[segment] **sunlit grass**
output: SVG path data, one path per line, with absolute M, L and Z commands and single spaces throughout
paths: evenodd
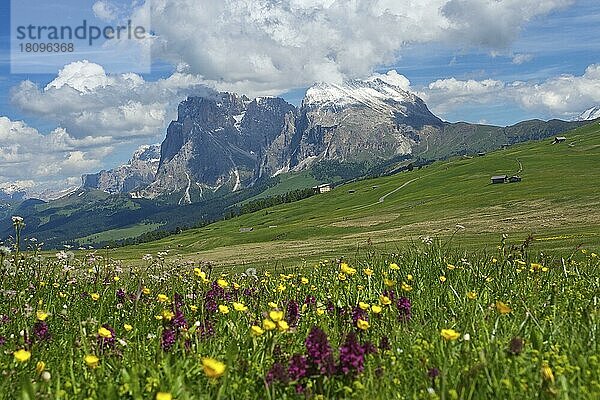
M 491 254 L 462 251 L 448 243 L 424 238 L 424 242 L 405 248 L 394 254 L 366 250 L 353 259 L 331 260 L 290 269 L 251 269 L 241 273 L 216 272 L 209 265 L 165 261 L 166 253 L 146 255 L 137 267 L 91 252 L 77 257 L 67 250 L 45 258 L 36 251 L 23 252 L 11 246 L 0 248 L 2 287 L 0 294 L 0 394 L 2 398 L 113 398 L 152 399 L 233 398 L 237 399 L 324 398 L 437 398 L 452 399 L 595 398 L 600 393 L 598 347 L 599 257 L 592 249 L 557 257 L 528 253 L 528 246 L 511 246 L 504 241 Z

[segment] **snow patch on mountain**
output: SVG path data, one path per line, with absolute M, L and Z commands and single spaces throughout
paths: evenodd
M 398 112 L 398 103 L 408 103 L 412 104 L 416 102 L 416 96 L 408 91 L 410 87 L 410 81 L 395 71 L 391 71 L 384 75 L 377 74 L 365 80 L 349 80 L 340 84 L 328 83 L 318 83 L 308 89 L 303 102 L 303 106 L 313 108 L 330 108 L 334 110 L 339 110 L 351 106 L 363 106 L 384 113 Z
M 580 114 L 580 115 L 573 120 L 577 121 L 582 121 L 593 120 L 599 118 L 600 118 L 600 105 L 598 105 L 590 108 Z

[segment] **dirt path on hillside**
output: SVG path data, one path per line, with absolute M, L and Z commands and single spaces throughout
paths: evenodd
M 413 178 L 413 179 L 406 182 L 397 188 L 381 197 L 378 199 L 378 203 L 383 203 L 387 197 L 397 192 L 402 189 L 409 184 L 421 178 L 418 178 L 420 177 L 416 178 Z
M 351 208 L 353 210 L 358 210 L 370 207 L 379 204 L 383 203 L 387 197 L 399 191 L 405 187 L 409 184 L 421 178 L 422 177 L 418 177 L 410 180 L 406 182 L 400 186 L 384 195 L 379 198 L 377 202 L 365 205 L 363 205 Z

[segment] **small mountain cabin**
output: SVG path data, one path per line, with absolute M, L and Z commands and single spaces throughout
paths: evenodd
M 512 177 L 508 178 L 509 183 L 514 183 L 521 182 L 522 180 L 522 178 L 520 176 L 516 175 L 514 176 L 510 176 Z
M 314 193 L 319 194 L 331 191 L 333 187 L 333 185 L 328 183 L 329 184 L 324 184 L 316 186 L 315 186 L 312 188 L 314 192 Z
M 494 184 L 501 184 L 506 183 L 508 179 L 507 175 L 500 175 L 498 176 L 492 176 L 491 179 L 491 183 Z

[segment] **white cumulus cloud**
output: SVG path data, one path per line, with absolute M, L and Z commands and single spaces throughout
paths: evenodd
M 21 121 L 13 121 L 6 117 L 0 116 L 0 171 L 0 184 L 5 186 L 10 182 L 14 183 L 23 182 L 27 189 L 32 188 L 31 182 L 35 182 L 36 189 L 67 186 L 73 183 L 73 177 L 77 182 L 81 174 L 99 167 L 102 159 L 114 149 L 111 137 L 90 137 L 76 138 L 72 136 L 63 128 L 58 128 L 47 134 L 43 134 Z
M 112 4 L 106 1 L 97 1 L 93 4 L 92 9 L 95 15 L 100 19 L 107 22 L 113 21 L 117 16 L 117 8 Z
M 481 80 L 460 80 L 453 78 L 438 80 L 431 83 L 419 93 L 426 100 L 433 111 L 442 115 L 464 104 L 497 104 L 505 102 L 516 104 L 525 109 L 539 112 L 549 117 L 573 118 L 587 108 L 600 103 L 600 64 L 594 64 L 587 67 L 583 75 L 563 75 L 550 78 L 542 82 L 524 82 L 520 81 L 506 82 L 491 79 Z
M 199 2 L 195 0 L 148 0 L 132 14 L 133 19 L 147 20 L 151 16 L 153 30 L 156 34 L 154 54 L 173 63 L 186 62 L 192 73 L 197 74 L 220 89 L 241 91 L 251 95 L 276 94 L 295 87 L 305 87 L 317 81 L 337 82 L 345 78 L 365 78 L 377 67 L 393 62 L 408 44 L 439 42 L 460 47 L 480 47 L 492 50 L 504 50 L 518 35 L 523 26 L 533 18 L 571 4 L 573 0 L 326 0 L 224 0 L 216 2 Z
M 74 137 L 93 136 L 108 136 L 124 142 L 145 139 L 155 141 L 163 137 L 167 123 L 175 116 L 177 104 L 189 95 L 204 95 L 212 92 L 202 82 L 199 77 L 180 72 L 176 72 L 168 78 L 148 82 L 135 73 L 108 75 L 101 66 L 84 60 L 72 63 L 61 69 L 56 78 L 42 89 L 32 81 L 23 81 L 11 91 L 11 101 L 24 112 L 65 127 Z

